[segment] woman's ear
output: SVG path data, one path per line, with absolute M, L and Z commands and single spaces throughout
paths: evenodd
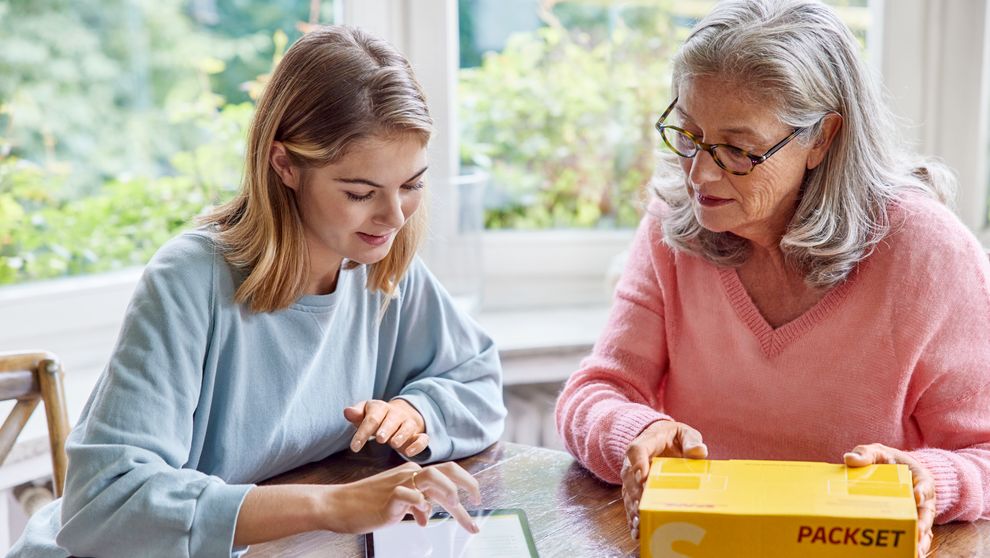
M 286 186 L 294 190 L 298 189 L 300 181 L 301 173 L 299 168 L 293 165 L 286 149 L 284 145 L 278 141 L 274 141 L 270 151 L 270 163 L 272 167 Z
M 820 133 L 811 150 L 808 155 L 807 164 L 807 170 L 815 169 L 824 159 L 830 146 L 841 127 L 843 122 L 842 117 L 836 113 L 830 113 L 824 117 Z

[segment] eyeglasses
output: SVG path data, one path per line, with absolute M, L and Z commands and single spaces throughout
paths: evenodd
M 790 134 L 762 155 L 755 155 L 743 149 L 727 144 L 710 144 L 700 141 L 694 134 L 676 126 L 664 124 L 665 120 L 673 109 L 678 99 L 676 98 L 659 118 L 655 126 L 663 139 L 664 143 L 677 155 L 684 158 L 693 158 L 699 151 L 703 150 L 709 153 L 717 165 L 729 173 L 742 176 L 751 173 L 757 165 L 763 163 L 771 156 L 807 128 L 797 128 Z

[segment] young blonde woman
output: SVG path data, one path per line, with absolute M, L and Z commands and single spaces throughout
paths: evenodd
M 479 498 L 477 481 L 455 464 L 418 465 L 468 456 L 495 442 L 503 427 L 500 366 L 493 342 L 452 305 L 448 295 L 414 255 L 426 225 L 422 204 L 431 122 L 423 94 L 404 58 L 384 42 L 346 27 L 325 27 L 303 36 L 284 56 L 260 100 L 249 137 L 243 193 L 205 218 L 205 226 L 168 242 L 149 263 L 132 300 L 114 353 L 68 442 L 69 467 L 64 497 L 35 515 L 11 556 L 224 556 L 241 554 L 247 545 L 310 530 L 364 533 L 412 513 L 423 524 L 433 501 L 448 509 L 469 531 L 477 529 L 459 501 L 459 488 Z M 345 449 L 357 452 L 368 442 L 388 444 L 411 462 L 361 481 L 337 486 L 257 486 L 253 483 Z

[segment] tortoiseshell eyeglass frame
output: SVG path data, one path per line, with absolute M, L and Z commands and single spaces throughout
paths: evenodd
M 659 118 L 655 126 L 665 144 L 677 155 L 684 158 L 692 158 L 701 150 L 708 152 L 719 167 L 731 174 L 739 176 L 744 176 L 749 174 L 755 169 L 756 165 L 763 163 L 803 131 L 807 129 L 806 127 L 797 128 L 786 137 L 761 155 L 757 155 L 738 147 L 728 144 L 711 144 L 700 141 L 694 134 L 679 127 L 665 124 L 663 123 L 675 106 L 680 97 L 676 97 Z M 738 171 L 727 168 L 717 155 L 717 151 L 719 147 L 734 150 L 745 156 L 752 163 L 747 171 Z M 690 155 L 685 155 L 679 151 L 671 144 L 663 133 L 663 129 L 670 129 L 684 135 L 693 141 L 696 146 L 695 152 Z

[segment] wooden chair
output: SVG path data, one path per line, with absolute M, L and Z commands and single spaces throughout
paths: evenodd
M 67 461 L 64 447 L 69 425 L 63 381 L 64 372 L 56 356 L 46 352 L 0 352 L 0 400 L 18 400 L 0 429 L 0 465 L 6 459 L 15 442 L 40 400 L 44 401 L 51 449 L 55 497 L 61 496 L 64 486 Z

